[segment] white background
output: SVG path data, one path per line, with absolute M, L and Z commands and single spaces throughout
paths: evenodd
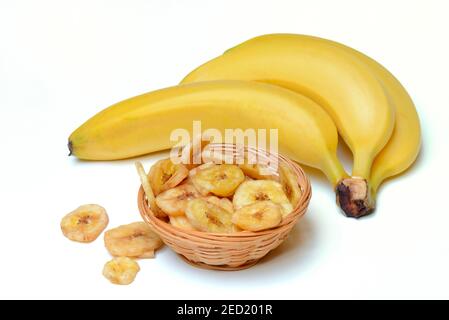
M 194 298 L 300 298 L 449 298 L 449 211 L 447 207 L 449 109 L 448 56 L 449 5 L 447 1 L 193 1 L 110 1 L 0 1 L 0 135 L 1 139 L 0 214 L 0 298 L 143 298 L 147 299 Z M 110 258 L 103 246 L 102 238 L 88 245 L 71 242 L 62 236 L 58 223 L 64 214 L 84 203 L 98 203 L 106 207 L 110 216 L 110 227 L 140 220 L 135 199 L 139 183 L 131 161 L 107 162 L 81 162 L 67 156 L 66 142 L 71 131 L 99 110 L 122 99 L 158 88 L 175 84 L 194 67 L 242 41 L 257 35 L 276 32 L 303 33 L 329 38 L 357 48 L 383 63 L 403 82 L 415 101 L 422 121 L 423 133 L 423 150 L 415 166 L 404 175 L 385 184 L 380 192 L 376 215 L 358 221 L 345 218 L 338 212 L 330 187 L 319 173 L 309 171 L 313 184 L 313 198 L 307 215 L 296 227 L 285 244 L 252 269 L 231 273 L 207 271 L 191 267 L 182 261 L 167 247 L 158 252 L 156 259 L 139 262 L 142 269 L 133 285 L 123 287 L 110 284 L 101 274 L 103 264 Z M 146 167 L 164 154 L 143 157 Z

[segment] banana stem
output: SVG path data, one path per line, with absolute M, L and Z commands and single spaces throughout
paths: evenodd
M 68 146 L 67 144 L 69 151 L 68 157 L 69 155 L 70 157 L 73 153 L 73 144 L 71 140 L 68 141 Z
M 343 211 L 347 217 L 359 218 L 373 212 L 375 207 L 374 199 L 369 185 L 367 180 L 361 177 L 352 177 L 343 179 L 337 184 L 336 191 L 336 195 L 337 203 Z
M 351 217 L 358 218 L 373 212 L 375 206 L 374 199 L 372 192 L 372 189 L 365 178 L 361 177 L 349 177 L 335 155 L 325 158 L 328 160 L 323 166 L 322 170 L 335 188 L 337 203 L 343 211 L 347 217 Z

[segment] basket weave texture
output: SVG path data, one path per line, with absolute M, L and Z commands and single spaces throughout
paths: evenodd
M 154 216 L 147 203 L 143 189 L 141 186 L 138 193 L 138 205 L 141 216 L 161 238 L 165 244 L 177 253 L 189 263 L 202 268 L 228 271 L 244 269 L 254 265 L 269 252 L 279 246 L 287 237 L 289 233 L 297 222 L 306 212 L 311 196 L 311 188 L 309 180 L 299 165 L 283 156 L 253 149 L 245 148 L 244 152 L 262 157 L 271 157 L 291 168 L 297 177 L 298 183 L 302 191 L 302 197 L 292 212 L 282 221 L 280 225 L 272 229 L 255 232 L 245 231 L 230 234 L 212 233 L 186 230 L 175 227 L 165 221 Z M 210 150 L 221 152 L 227 155 L 243 151 L 234 145 L 224 144 L 209 144 Z M 275 175 L 274 165 L 269 165 Z

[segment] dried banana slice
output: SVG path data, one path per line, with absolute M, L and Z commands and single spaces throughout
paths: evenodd
M 210 193 L 208 189 L 205 188 L 200 185 L 195 185 L 193 182 L 193 177 L 198 173 L 203 170 L 216 166 L 217 165 L 211 162 L 209 162 L 200 165 L 197 167 L 191 170 L 190 169 L 189 176 L 186 181 L 191 184 L 194 185 L 197 190 L 203 195 L 207 195 Z
M 195 230 L 195 229 L 191 224 L 186 216 L 170 216 L 170 224 L 181 229 L 188 230 Z
M 135 257 L 137 259 L 151 259 L 155 257 L 155 252 L 154 250 L 150 250 L 146 252 L 139 256 Z
M 235 225 L 244 230 L 253 231 L 259 231 L 269 229 L 277 226 L 281 223 L 282 219 L 282 210 L 280 206 L 270 201 L 259 201 L 243 207 L 236 211 L 233 216 L 232 221 Z
M 154 194 L 149 181 L 148 176 L 145 172 L 143 165 L 139 162 L 135 162 L 135 166 L 137 171 L 140 178 L 141 183 L 147 198 L 148 204 L 151 210 L 156 217 L 162 218 L 166 217 L 166 214 L 158 207 L 156 203 Z
M 157 195 L 164 191 L 175 187 L 181 183 L 188 175 L 189 171 L 183 164 L 175 164 L 169 159 L 165 159 L 157 162 L 152 166 L 148 175 L 151 187 L 155 195 Z
M 201 198 L 196 198 L 198 199 L 190 200 L 188 203 L 186 211 L 186 215 L 190 223 L 197 229 L 201 231 L 217 233 L 231 233 L 235 230 L 231 221 L 232 217 L 232 213 L 216 205 Z
M 299 186 L 297 178 L 290 168 L 285 165 L 281 164 L 279 167 L 279 172 L 280 182 L 287 197 L 294 207 L 298 204 L 302 194 L 302 192 Z
M 105 209 L 99 205 L 93 204 L 86 205 L 82 205 L 62 218 L 60 225 L 64 236 L 73 241 L 82 242 L 92 242 L 101 234 L 108 224 L 109 219 Z
M 163 243 L 159 236 L 144 222 L 137 222 L 126 225 L 123 225 L 107 231 L 104 236 L 104 242 L 107 249 L 111 255 L 122 257 L 140 257 L 149 254 L 150 251 L 154 251 L 161 247 Z
M 259 164 L 250 164 L 246 163 L 244 164 L 240 164 L 239 166 L 246 176 L 247 176 L 253 179 L 260 180 L 269 179 L 273 180 L 277 180 L 277 178 L 275 175 L 267 173 L 267 169 L 265 169 Z
M 137 262 L 129 258 L 125 257 L 118 257 L 111 260 L 106 263 L 103 269 L 103 274 L 111 283 L 116 284 L 123 285 L 127 285 L 133 282 L 137 274 L 141 270 Z
M 167 190 L 160 194 L 156 198 L 156 202 L 157 206 L 170 216 L 180 216 L 185 214 L 186 207 L 189 200 L 199 197 L 200 193 L 196 189 L 195 187 L 191 185 L 185 184 L 172 189 Z
M 191 178 L 201 171 L 215 166 L 217 165 L 211 162 L 207 162 L 209 163 L 204 163 L 194 168 L 189 171 L 189 178 Z
M 245 181 L 250 181 L 254 180 L 254 179 L 248 176 L 245 176 Z
M 247 177 L 258 180 L 270 179 L 271 180 L 276 180 L 279 178 L 273 174 L 272 170 L 269 169 L 268 165 L 263 163 L 257 162 L 257 157 L 254 155 L 249 155 L 246 152 L 243 159 L 243 164 L 239 164 L 239 166 Z
M 281 184 L 275 181 L 269 180 L 253 180 L 251 181 L 246 181 L 241 184 L 236 191 L 233 198 L 233 204 L 235 209 L 237 210 L 245 206 L 253 203 L 259 201 L 265 201 L 269 200 L 281 206 L 283 213 L 284 217 L 293 211 L 293 207 L 283 190 L 283 188 Z
M 218 196 L 225 197 L 232 196 L 237 187 L 245 180 L 245 176 L 241 169 L 237 165 L 224 164 L 220 165 L 217 165 L 200 171 L 191 178 L 194 185 L 203 195 L 207 195 L 205 192 L 211 193 Z
M 222 208 L 232 213 L 233 211 L 234 213 L 234 208 L 232 202 L 227 198 L 219 198 L 215 196 L 209 196 L 204 198 L 205 200 Z

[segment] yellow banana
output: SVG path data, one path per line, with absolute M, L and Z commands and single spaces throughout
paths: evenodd
M 249 41 L 228 51 L 222 56 L 200 67 L 185 78 L 182 82 L 219 78 L 233 78 L 251 80 L 256 80 L 273 83 L 304 93 L 320 103 L 323 99 L 315 93 L 301 86 L 305 80 L 302 74 L 287 70 L 296 58 L 296 54 L 291 59 L 285 59 L 285 69 L 273 71 L 272 64 L 268 63 L 270 70 L 265 70 L 260 66 L 271 57 L 262 58 L 258 55 L 272 54 L 273 50 L 272 46 L 281 46 L 280 50 L 285 50 L 284 56 L 293 54 L 292 49 L 295 45 L 289 46 L 286 42 L 298 42 L 312 39 L 317 42 L 325 42 L 330 46 L 346 52 L 349 60 L 354 59 L 365 65 L 381 83 L 388 97 L 395 114 L 394 130 L 387 144 L 376 157 L 372 166 L 369 180 L 371 191 L 363 179 L 355 177 L 343 180 L 337 188 L 337 201 L 348 216 L 359 216 L 369 213 L 374 207 L 375 195 L 379 186 L 384 179 L 400 173 L 408 168 L 416 159 L 421 144 L 419 119 L 412 101 L 405 89 L 393 75 L 376 61 L 353 49 L 338 43 L 327 40 L 307 36 L 293 35 L 270 35 L 260 37 Z M 370 165 L 374 159 L 364 159 L 357 158 L 357 154 L 352 147 L 354 154 L 354 166 L 353 175 L 367 178 L 367 172 L 360 173 L 358 161 L 366 161 Z M 247 52 L 243 50 L 257 40 L 265 40 L 265 48 L 262 50 L 262 44 L 258 47 L 262 53 L 258 54 L 256 49 L 247 48 Z M 354 126 L 353 134 L 357 135 L 358 126 Z M 349 91 L 353 88 L 350 83 L 346 83 Z M 282 66 L 282 62 L 275 61 L 277 67 Z M 245 66 L 245 58 L 249 58 L 248 66 Z M 342 110 L 342 116 L 347 116 L 346 111 Z M 341 126 L 337 126 L 344 137 Z M 328 110 L 329 106 L 324 103 L 323 105 Z M 317 90 L 321 90 L 321 86 L 316 86 Z M 310 69 L 301 70 L 305 72 Z
M 255 129 L 278 129 L 280 152 L 299 162 L 319 169 L 324 172 L 335 187 L 341 179 L 347 177 L 341 164 L 336 156 L 338 137 L 336 128 L 331 118 L 311 100 L 294 92 L 273 85 L 242 81 L 212 81 L 172 87 L 144 94 L 118 103 L 102 111 L 90 119 L 73 132 L 69 138 L 69 148 L 72 154 L 81 159 L 98 160 L 110 160 L 127 158 L 171 148 L 176 142 L 170 140 L 170 134 L 174 129 L 181 128 L 191 131 L 193 120 L 201 121 L 203 129 L 216 128 L 223 133 L 226 128 Z
M 357 52 L 362 61 L 371 67 L 373 71 L 382 82 L 387 90 L 395 108 L 395 127 L 392 135 L 388 143 L 376 157 L 372 167 L 370 180 L 371 192 L 374 197 L 381 183 L 387 178 L 398 174 L 409 168 L 417 158 L 421 145 L 421 131 L 419 118 L 413 102 L 406 90 L 396 78 L 386 69 L 374 60 L 366 56 L 361 53 Z
M 371 165 L 375 157 L 389 140 L 394 126 L 394 112 L 383 86 L 368 67 L 332 41 L 309 36 L 285 34 L 274 34 L 253 38 L 227 51 L 222 55 L 204 64 L 193 71 L 183 79 L 182 83 L 223 79 L 248 80 L 270 83 L 294 90 L 307 96 L 322 106 L 334 120 L 340 134 L 354 154 L 354 163 L 352 175 L 366 179 L 370 176 Z
M 336 43 L 338 45 L 349 53 L 355 56 L 370 68 L 375 75 L 382 83 L 389 96 L 391 103 L 395 110 L 395 126 L 391 137 L 387 144 L 376 157 L 372 166 L 371 175 L 369 181 L 370 188 L 368 197 L 374 201 L 377 191 L 381 183 L 387 178 L 398 174 L 409 168 L 417 158 L 421 145 L 421 131 L 419 118 L 412 100 L 407 92 L 400 82 L 385 68 L 375 60 L 352 48 Z M 340 192 L 337 187 L 337 197 L 341 203 L 341 198 L 354 197 L 354 191 L 350 191 L 351 195 L 346 194 L 344 185 L 350 185 L 354 180 L 350 178 L 344 180 L 339 184 Z M 357 206 L 357 202 L 352 201 L 352 206 Z M 346 199 L 343 202 L 347 201 L 350 206 L 351 202 Z

